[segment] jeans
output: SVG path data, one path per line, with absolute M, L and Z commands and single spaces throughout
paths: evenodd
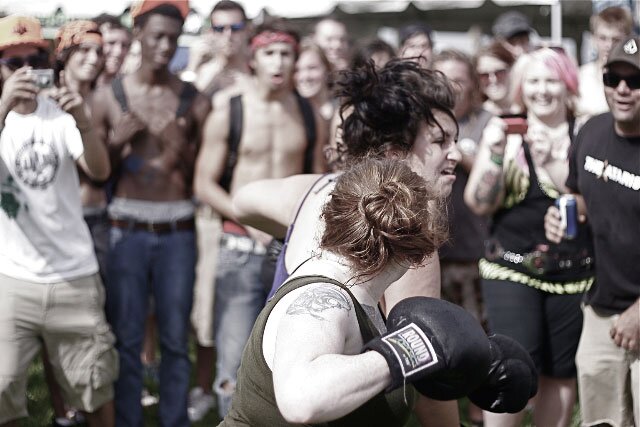
M 174 231 L 163 234 L 112 227 L 110 234 L 110 250 L 108 262 L 107 299 L 106 305 L 107 317 L 117 338 L 116 347 L 119 353 L 121 366 L 119 378 L 115 385 L 116 426 L 121 427 L 138 427 L 143 425 L 143 415 L 140 401 L 143 385 L 143 372 L 141 356 L 150 292 L 154 300 L 161 353 L 159 402 L 158 417 L 160 426 L 188 426 L 187 404 L 189 385 L 190 363 L 188 356 L 189 317 L 192 305 L 196 247 L 194 231 Z
M 264 306 L 267 294 L 266 290 L 262 283 L 260 276 L 264 255 L 227 248 L 222 242 L 220 249 L 216 278 L 214 313 L 214 320 L 215 342 L 217 351 L 216 372 L 214 387 L 218 400 L 218 409 L 221 419 L 225 416 L 229 409 L 243 350 L 258 315 Z M 223 387 L 224 383 L 229 383 L 233 386 L 226 391 Z
M 103 283 L 106 283 L 106 267 L 109 248 L 109 240 L 110 226 L 106 212 L 99 214 L 85 215 L 84 219 L 89 229 L 92 239 L 96 256 L 99 266 L 99 273 Z

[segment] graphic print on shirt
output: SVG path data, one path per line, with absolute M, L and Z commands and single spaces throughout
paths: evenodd
M 15 161 L 15 171 L 18 179 L 27 185 L 35 189 L 46 189 L 54 180 L 60 165 L 60 157 L 55 147 L 43 141 L 38 141 L 33 138 L 27 142 L 17 151 Z
M 598 159 L 588 155 L 587 154 L 583 167 L 585 171 L 595 175 L 598 179 L 602 179 L 605 183 L 610 180 L 635 191 L 640 190 L 640 175 L 636 175 L 633 173 L 622 169 L 614 165 L 609 163 L 607 159 L 603 160 Z

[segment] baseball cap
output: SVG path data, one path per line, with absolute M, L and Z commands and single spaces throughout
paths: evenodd
M 607 66 L 611 65 L 612 63 L 621 62 L 629 64 L 640 70 L 640 37 L 629 37 L 613 47 L 608 57 Z
M 498 16 L 492 27 L 492 31 L 495 36 L 507 39 L 521 33 L 531 33 L 531 27 L 529 19 L 523 14 L 517 11 L 509 11 Z
M 43 48 L 47 48 L 49 44 L 42 36 L 41 26 L 38 20 L 34 18 L 15 15 L 11 15 L 0 19 L 0 50 L 15 46 L 31 46 Z
M 184 20 L 188 16 L 190 9 L 188 0 L 142 0 L 136 2 L 131 8 L 131 13 L 130 11 L 131 18 L 135 20 L 139 16 L 151 11 L 154 9 L 163 5 L 168 5 L 176 7 L 179 10 L 182 17 Z

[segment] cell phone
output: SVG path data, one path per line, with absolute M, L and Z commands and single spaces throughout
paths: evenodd
M 528 125 L 526 115 L 520 114 L 504 114 L 499 116 L 507 125 L 506 134 L 518 134 L 523 135 L 527 133 Z
M 54 81 L 54 69 L 33 69 L 28 71 L 29 76 L 31 76 L 33 82 L 38 88 L 42 89 L 49 88 L 53 87 Z

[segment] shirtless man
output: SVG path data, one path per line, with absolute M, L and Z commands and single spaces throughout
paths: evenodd
M 249 63 L 254 74 L 253 90 L 243 91 L 241 97 L 230 102 L 224 91 L 214 98 L 214 109 L 205 126 L 205 143 L 198 159 L 196 169 L 195 190 L 198 200 L 209 205 L 224 219 L 219 260 L 216 273 L 215 306 L 214 310 L 216 343 L 218 353 L 215 386 L 221 418 L 226 414 L 235 386 L 237 369 L 240 363 L 241 354 L 254 322 L 266 299 L 266 288 L 259 278 L 268 240 L 264 234 L 240 226 L 235 220 L 231 205 L 231 195 L 245 184 L 265 178 L 285 177 L 307 170 L 323 171 L 322 147 L 315 142 L 322 140 L 318 117 L 313 110 L 306 110 L 316 117 L 312 130 L 308 118 L 306 122 L 300 100 L 294 92 L 292 79 L 299 37 L 278 22 L 260 26 L 250 41 L 252 56 Z M 235 114 L 234 101 L 245 111 L 241 115 Z M 239 126 L 234 122 L 239 116 L 243 119 Z M 234 164 L 227 159 L 236 159 Z
M 184 83 L 169 72 L 168 65 L 177 47 L 177 41 L 189 8 L 186 1 L 146 1 L 137 4 L 132 12 L 135 38 L 140 42 L 142 62 L 139 69 L 103 88 L 94 96 L 93 116 L 97 132 L 108 144 L 119 171 L 109 214 L 111 224 L 110 251 L 108 263 L 107 314 L 117 338 L 117 346 L 120 356 L 120 376 L 116 384 L 116 426 L 137 426 L 142 424 L 143 417 L 140 399 L 142 388 L 142 363 L 140 358 L 150 290 L 154 300 L 161 352 L 159 417 L 166 426 L 188 426 L 187 404 L 190 366 L 187 343 L 193 288 L 196 253 L 192 196 L 192 176 L 195 156 L 200 138 L 200 131 L 210 110 L 210 102 L 191 86 Z
M 189 393 L 189 417 L 192 422 L 200 421 L 213 406 L 214 400 L 212 395 L 213 367 L 215 360 L 213 329 L 213 320 L 215 272 L 222 229 L 220 216 L 205 202 L 198 206 L 196 214 L 196 223 L 198 254 L 193 306 L 191 320 L 197 340 L 197 347 L 195 369 L 195 386 Z M 249 31 L 245 11 L 241 5 L 232 0 L 220 0 L 213 8 L 211 14 L 212 33 L 210 35 L 215 49 L 215 57 L 197 68 L 194 85 L 208 97 L 212 97 L 225 88 L 226 104 L 229 97 L 236 95 L 252 82 L 248 61 L 248 43 Z M 212 44 L 208 43 L 204 48 L 210 51 Z M 236 89 L 226 89 L 232 86 Z
M 108 85 L 118 75 L 131 46 L 132 36 L 128 28 L 123 25 L 117 17 L 106 14 L 102 14 L 92 20 L 98 25 L 103 38 L 103 52 L 105 60 L 104 68 L 99 76 L 97 85 Z

